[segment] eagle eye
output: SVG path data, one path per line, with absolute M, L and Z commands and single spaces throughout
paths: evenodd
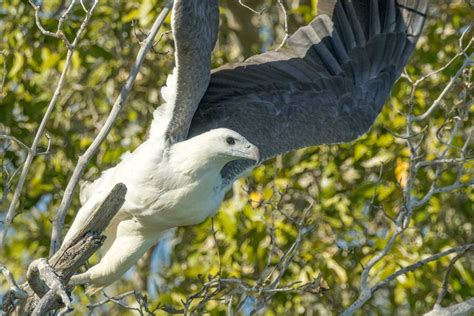
M 226 140 L 227 144 L 232 145 L 236 144 L 235 143 L 235 139 L 234 138 L 229 136 L 229 137 L 226 138 Z

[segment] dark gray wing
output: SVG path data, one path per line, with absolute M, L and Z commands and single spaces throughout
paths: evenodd
M 172 103 L 171 118 L 166 128 L 165 137 L 171 143 L 184 139 L 187 135 L 190 123 L 199 103 L 209 84 L 211 63 L 211 53 L 217 38 L 219 19 L 218 4 L 217 0 L 175 0 L 172 13 L 172 28 L 175 41 L 175 52 L 176 66 L 172 86 L 172 100 L 166 100 Z
M 216 70 L 211 77 L 211 81 L 191 124 L 189 137 L 214 128 L 225 127 L 237 131 L 259 148 L 263 159 L 268 159 L 278 154 L 313 145 L 346 142 L 356 139 L 368 130 L 379 113 L 388 96 L 392 86 L 399 76 L 413 49 L 422 29 L 429 0 L 356 0 L 350 1 L 320 0 L 317 17 L 308 25 L 299 29 L 288 41 L 288 48 L 255 56 L 242 63 L 225 66 Z M 222 175 L 231 180 L 251 165 L 244 161 L 235 161 L 226 166 Z

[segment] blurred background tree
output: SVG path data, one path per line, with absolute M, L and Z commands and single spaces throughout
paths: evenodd
M 180 228 L 170 234 L 118 283 L 104 290 L 109 297 L 126 294 L 109 300 L 101 294 L 88 298 L 79 287 L 74 292 L 75 314 L 178 313 L 199 313 L 224 314 L 229 310 L 246 314 L 259 310 L 269 315 L 293 314 L 320 315 L 340 313 L 354 303 L 361 293 L 365 272 L 370 285 L 376 285 L 402 268 L 450 248 L 467 245 L 454 261 L 455 253 L 433 261 L 380 286 L 366 304 L 356 308 L 371 314 L 418 314 L 431 311 L 437 300 L 443 307 L 466 301 L 474 296 L 473 226 L 472 69 L 472 24 L 474 12 L 469 1 L 432 0 L 426 26 L 415 53 L 371 131 L 354 143 L 312 148 L 281 156 L 257 168 L 249 178 L 237 182 L 216 217 L 197 226 Z M 73 55 L 66 79 L 27 177 L 0 261 L 23 283 L 28 263 L 36 258 L 48 256 L 51 234 L 51 223 L 78 158 L 92 142 L 103 123 L 127 76 L 141 43 L 163 4 L 155 0 L 131 1 L 107 1 L 99 2 Z M 0 189 L 0 221 L 5 217 L 23 164 L 65 63 L 67 49 L 62 40 L 43 35 L 35 23 L 35 13 L 30 3 L 20 0 L 3 0 L 0 4 L 0 156 L 3 180 Z M 213 57 L 214 67 L 278 47 L 285 36 L 285 18 L 289 34 L 315 17 L 317 0 L 251 0 L 242 2 L 255 12 L 235 0 L 220 0 L 221 23 L 219 38 Z M 168 18 L 140 71 L 124 111 L 120 115 L 106 141 L 89 164 L 84 179 L 96 178 L 101 171 L 115 164 L 123 153 L 134 149 L 145 137 L 154 110 L 160 103 L 160 89 L 173 66 L 173 42 Z M 44 1 L 39 14 L 43 27 L 54 32 L 69 1 Z M 62 25 L 63 35 L 72 41 L 86 14 L 78 1 Z M 70 223 L 80 204 L 76 193 L 66 221 Z M 370 259 L 383 250 L 382 259 L 372 266 Z M 2 283 L 1 294 L 8 289 L 7 283 Z M 420 117 L 434 104 L 426 118 Z M 85 7 L 91 7 L 91 1 L 82 1 Z M 447 292 L 441 295 L 444 281 Z

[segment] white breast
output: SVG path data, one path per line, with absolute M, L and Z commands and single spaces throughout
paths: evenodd
M 132 215 L 151 228 L 164 229 L 181 226 L 198 224 L 210 216 L 215 214 L 224 197 L 225 192 L 222 188 L 222 179 L 218 169 L 210 169 L 196 174 L 184 171 L 183 164 L 192 163 L 191 159 L 183 162 L 182 159 L 175 159 L 164 153 L 154 153 L 163 156 L 159 159 L 151 159 L 153 156 L 147 146 L 143 148 L 121 162 L 120 170 L 113 177 L 125 183 L 128 189 L 125 203 L 121 210 Z
M 215 214 L 224 197 L 224 193 L 216 189 L 216 183 L 200 181 L 197 181 L 169 191 L 165 192 L 149 209 L 142 213 L 149 220 L 153 222 L 153 225 L 164 226 L 167 228 L 197 224 L 205 220 L 206 218 Z

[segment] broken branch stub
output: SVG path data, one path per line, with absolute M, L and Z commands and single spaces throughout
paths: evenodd
M 19 314 L 22 315 L 40 314 L 44 312 L 59 308 L 64 305 L 64 301 L 68 294 L 65 289 L 70 278 L 102 245 L 105 239 L 102 233 L 120 209 L 125 201 L 125 197 L 127 190 L 126 186 L 122 183 L 118 183 L 88 218 L 82 228 L 51 257 L 46 263 L 50 269 L 41 264 L 42 269 L 39 268 L 40 259 L 33 261 L 28 269 L 27 278 L 28 282 L 21 287 L 28 293 L 28 297 L 20 307 Z M 57 286 L 50 287 L 52 284 L 56 284 Z M 42 271 L 47 271 L 50 273 L 42 273 Z M 73 290 L 69 287 L 67 291 Z
M 78 233 L 62 246 L 59 251 L 52 256 L 49 260 L 51 266 L 66 279 L 68 280 L 77 269 L 102 245 L 103 241 L 102 233 L 122 206 L 125 201 L 125 197 L 127 189 L 124 183 L 117 183 L 105 199 L 87 219 L 84 226 L 78 232 Z M 96 247 L 90 244 L 97 243 Z

